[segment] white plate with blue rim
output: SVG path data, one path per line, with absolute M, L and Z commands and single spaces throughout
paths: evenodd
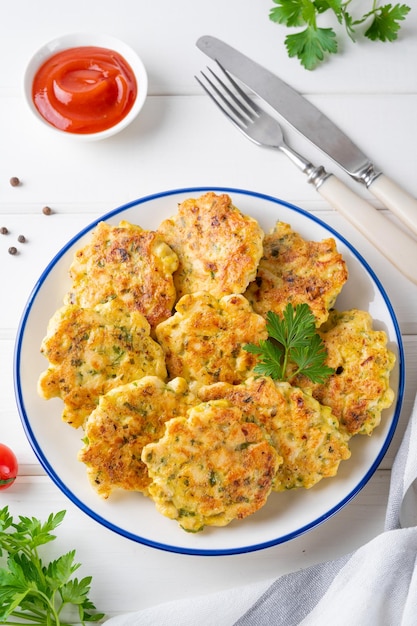
M 20 415 L 28 439 L 42 466 L 65 495 L 84 512 L 100 524 L 129 539 L 155 548 L 178 553 L 215 556 L 251 552 L 289 541 L 325 522 L 352 500 L 371 478 L 387 450 L 397 426 L 403 398 L 404 382 L 404 356 L 399 326 L 392 306 L 378 278 L 363 258 L 345 238 L 314 216 L 293 205 L 262 193 L 230 188 L 201 187 L 166 191 L 135 200 L 112 211 L 89 225 L 66 244 L 45 269 L 34 287 L 23 312 L 16 341 L 14 369 L 15 391 Z M 191 197 L 197 197 L 209 190 L 230 195 L 234 204 L 244 213 L 256 218 L 266 232 L 279 220 L 288 223 L 307 240 L 319 240 L 333 236 L 348 266 L 349 278 L 335 304 L 338 310 L 356 308 L 369 311 L 374 321 L 374 328 L 386 331 L 389 348 L 396 354 L 396 363 L 389 380 L 396 396 L 392 406 L 383 411 L 381 423 L 371 437 L 357 436 L 350 441 L 352 454 L 349 460 L 342 462 L 336 477 L 323 480 L 309 490 L 296 489 L 281 493 L 272 493 L 264 507 L 244 520 L 236 520 L 225 527 L 207 527 L 200 533 L 187 533 L 175 522 L 158 513 L 152 501 L 139 493 L 118 491 L 105 500 L 100 498 L 89 483 L 84 465 L 76 459 L 82 445 L 83 429 L 74 429 L 61 420 L 62 404 L 60 399 L 44 400 L 37 394 L 37 380 L 47 366 L 47 361 L 40 353 L 40 346 L 50 318 L 63 303 L 63 298 L 70 286 L 68 271 L 75 252 L 89 241 L 93 229 L 100 220 L 116 225 L 122 219 L 154 231 L 162 220 L 174 215 L 180 202 Z

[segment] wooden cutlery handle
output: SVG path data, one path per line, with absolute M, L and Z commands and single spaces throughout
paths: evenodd
M 369 191 L 388 208 L 412 230 L 417 235 L 417 200 L 409 194 L 390 178 L 381 173 L 368 187 Z
M 329 175 L 318 188 L 318 192 L 324 198 L 349 221 L 403 274 L 411 281 L 417 285 L 417 242 L 384 216 L 374 207 L 355 193 L 334 175 Z

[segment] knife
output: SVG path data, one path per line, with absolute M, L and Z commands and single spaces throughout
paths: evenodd
M 355 180 L 365 184 L 371 193 L 387 207 L 410 229 L 417 235 L 417 200 L 384 174 L 375 170 L 374 165 L 360 149 L 328 118 L 318 109 L 295 90 L 271 72 L 222 41 L 212 36 L 201 36 L 196 43 L 197 47 L 211 58 L 217 61 L 227 70 L 252 90 L 279 113 L 288 123 L 340 166 Z

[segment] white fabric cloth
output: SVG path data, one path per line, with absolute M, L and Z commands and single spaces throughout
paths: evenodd
M 417 626 L 417 399 L 392 471 L 391 484 L 384 532 L 352 554 L 268 581 L 198 598 L 167 603 L 138 612 L 112 618 L 105 622 L 106 626 L 224 626 L 318 626 L 330 624 L 336 626 Z
M 222 592 L 194 598 L 169 602 L 134 613 L 116 617 L 106 621 L 104 626 L 229 626 L 233 625 L 240 616 L 253 605 L 258 598 L 263 594 L 273 581 L 267 581 L 260 583 L 244 586 Z

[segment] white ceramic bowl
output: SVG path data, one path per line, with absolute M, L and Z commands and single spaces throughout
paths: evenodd
M 145 67 L 138 55 L 132 48 L 122 41 L 110 35 L 89 33 L 75 33 L 63 35 L 43 45 L 31 58 L 27 66 L 24 77 L 24 92 L 27 103 L 34 116 L 47 128 L 55 133 L 65 136 L 77 141 L 93 141 L 107 138 L 119 132 L 125 128 L 135 119 L 142 108 L 146 99 L 148 86 L 148 79 Z M 76 133 L 58 129 L 42 117 L 35 105 L 32 96 L 32 87 L 34 78 L 39 68 L 46 60 L 61 51 L 82 46 L 96 46 L 116 51 L 125 59 L 130 66 L 135 76 L 137 84 L 137 94 L 133 106 L 123 119 L 108 129 L 90 133 Z

